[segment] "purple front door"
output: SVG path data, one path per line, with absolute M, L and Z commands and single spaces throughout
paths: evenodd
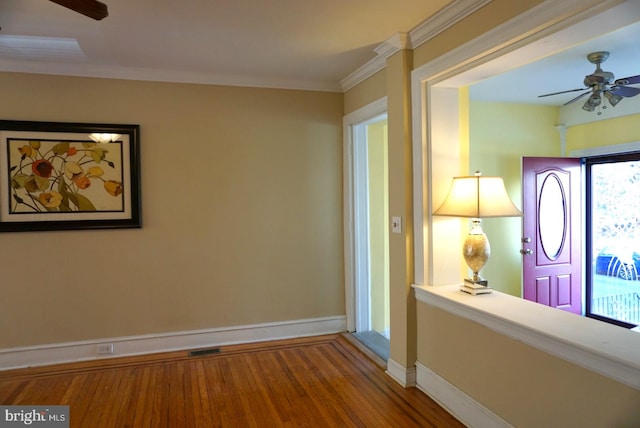
M 572 158 L 546 158 L 524 157 L 522 166 L 523 192 L 523 237 L 522 241 L 523 267 L 523 295 L 525 299 L 578 314 L 582 313 L 581 209 L 580 179 L 581 171 L 581 160 Z

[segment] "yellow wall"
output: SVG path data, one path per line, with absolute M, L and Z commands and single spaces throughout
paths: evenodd
M 558 112 L 558 107 L 541 106 L 520 104 L 471 101 L 469 117 L 470 142 L 469 157 L 469 175 L 479 169 L 483 175 L 502 176 L 508 192 L 517 207 L 522 208 L 521 177 L 521 157 L 526 156 L 560 156 L 560 135 L 555 128 Z M 489 238 L 491 246 L 491 258 L 480 274 L 489 280 L 491 288 L 520 297 L 522 260 L 519 251 L 521 247 L 521 218 L 492 218 L 483 220 L 483 229 Z
M 522 208 L 521 179 L 521 156 L 561 156 L 560 135 L 556 128 L 559 107 L 504 103 L 470 101 L 469 118 L 469 173 L 479 170 L 485 175 L 497 175 L 503 177 L 510 197 L 518 207 Z M 514 296 L 521 296 L 521 278 L 522 260 L 519 254 L 521 229 L 521 219 L 515 218 L 483 219 L 483 228 L 490 240 L 492 252 L 491 258 L 482 271 L 482 276 L 490 280 L 491 287 Z M 640 141 L 640 114 L 567 127 L 567 155 L 573 150 Z
M 351 113 L 386 96 L 387 92 L 387 69 L 385 68 L 374 74 L 364 81 L 356 85 L 345 92 L 344 103 L 344 108 L 345 114 Z
M 485 327 L 427 304 L 418 303 L 418 326 L 420 333 L 418 356 L 420 362 L 515 427 L 635 427 L 640 419 L 640 391 L 624 385 L 500 334 Z
M 402 233 L 392 233 L 389 238 L 390 254 L 390 283 L 391 337 L 396 338 L 390 342 L 390 356 L 396 362 L 406 367 L 413 365 L 416 357 L 416 338 L 415 307 L 406 303 L 412 298 L 411 284 L 414 280 L 413 247 L 413 197 L 412 190 L 413 172 L 411 120 L 411 81 L 410 76 L 412 60 L 412 51 L 402 50 L 389 58 L 387 64 L 388 79 L 387 83 L 389 146 L 389 215 L 402 218 Z
M 587 124 L 572 126 L 567 128 L 567 153 L 577 149 L 584 149 L 609 145 L 640 141 L 640 114 L 627 116 L 595 122 Z
M 10 233 L 0 235 L 1 294 L 0 303 L 0 348 L 311 318 L 345 314 L 342 232 L 342 136 L 343 95 L 335 93 L 312 92 L 0 73 L 0 85 L 3 89 L 0 115 L 3 119 L 141 124 L 142 230 L 118 230 Z
M 371 279 L 371 317 L 372 329 L 381 333 L 388 332 L 390 323 L 389 318 L 389 225 L 388 202 L 388 166 L 387 121 L 383 120 L 369 125 L 367 129 L 368 133 L 367 142 L 369 174 L 369 208 Z

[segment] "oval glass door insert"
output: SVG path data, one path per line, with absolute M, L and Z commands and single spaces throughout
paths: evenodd
M 541 245 L 546 256 L 551 260 L 556 260 L 560 254 L 564 244 L 566 236 L 566 226 L 567 210 L 565 194 L 561 183 L 556 174 L 550 174 L 545 179 L 542 185 L 539 196 L 539 216 L 538 223 Z

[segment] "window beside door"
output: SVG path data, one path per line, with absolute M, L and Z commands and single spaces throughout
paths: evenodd
M 591 268 L 587 270 L 586 303 L 586 316 L 628 327 L 640 326 L 640 153 L 595 157 L 586 159 L 586 186 L 587 260 L 591 259 Z

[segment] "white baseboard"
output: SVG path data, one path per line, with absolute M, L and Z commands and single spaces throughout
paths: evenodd
M 465 425 L 472 428 L 512 428 L 514 427 L 437 374 L 421 363 L 416 362 L 417 382 L 417 388 L 429 396 Z
M 94 340 L 0 349 L 0 370 L 11 369 L 90 360 L 94 359 L 136 355 L 237 344 L 336 333 L 346 331 L 346 316 L 329 317 L 250 325 L 146 335 L 98 339 Z M 98 354 L 100 345 L 113 345 L 113 353 L 105 354 Z
M 387 368 L 386 373 L 401 385 L 406 388 L 416 386 L 416 370 L 414 366 L 409 368 L 405 367 L 391 358 L 387 359 Z

